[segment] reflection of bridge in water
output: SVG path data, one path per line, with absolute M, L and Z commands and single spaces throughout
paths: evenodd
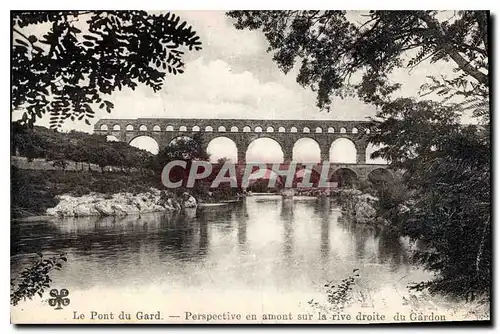
M 356 153 L 355 163 L 331 163 L 329 175 L 353 172 L 358 179 L 367 179 L 369 174 L 374 171 L 387 168 L 386 164 L 366 164 L 366 154 L 368 145 L 367 136 L 370 131 L 370 123 L 365 121 L 309 120 L 256 120 L 234 119 L 181 119 L 159 118 L 139 118 L 137 119 L 100 119 L 93 128 L 96 134 L 115 136 L 120 141 L 129 143 L 139 137 L 149 137 L 155 140 L 160 150 L 165 147 L 178 137 L 200 138 L 205 150 L 213 139 L 223 137 L 231 139 L 236 147 L 238 164 L 244 164 L 247 150 L 252 142 L 260 138 L 268 138 L 279 144 L 283 153 L 283 159 L 285 164 L 292 161 L 293 149 L 297 141 L 304 138 L 312 139 L 318 144 L 320 151 L 320 162 L 330 162 L 330 149 L 337 140 L 347 140 L 351 142 Z

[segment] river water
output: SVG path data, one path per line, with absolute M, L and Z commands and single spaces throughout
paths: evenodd
M 282 199 L 278 196 L 254 196 L 246 198 L 244 203 L 201 208 L 181 214 L 152 214 L 139 217 L 59 219 L 44 221 L 13 223 L 11 245 L 11 273 L 14 278 L 37 257 L 36 252 L 42 252 L 45 256 L 66 253 L 68 260 L 61 270 L 52 272 L 53 288 L 66 288 L 70 293 L 71 304 L 63 310 L 55 311 L 47 304 L 48 295 L 21 303 L 12 309 L 13 318 L 23 322 L 36 312 L 39 321 L 75 321 L 75 314 L 84 314 L 87 321 L 91 311 L 117 315 L 122 311 L 130 312 L 134 321 L 137 311 L 152 312 L 161 311 L 161 322 L 176 322 L 185 320 L 186 313 L 228 312 L 257 315 L 259 321 L 262 313 L 271 313 L 318 313 L 307 302 L 311 300 L 325 302 L 324 284 L 328 281 L 341 281 L 358 269 L 359 276 L 356 281 L 356 290 L 364 292 L 364 299 L 359 301 L 371 311 L 394 313 L 403 304 L 407 283 L 429 279 L 430 275 L 410 263 L 411 244 L 406 240 L 346 221 L 337 203 L 313 198 Z

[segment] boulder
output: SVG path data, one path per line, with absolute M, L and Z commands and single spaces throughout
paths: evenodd
M 197 203 L 195 198 L 191 195 L 189 193 L 185 192 L 182 196 L 182 207 L 187 208 L 195 208 L 197 207 Z
M 120 193 L 112 195 L 93 193 L 87 195 L 76 197 L 69 195 L 64 195 L 58 196 L 59 202 L 56 207 L 47 209 L 47 215 L 63 217 L 103 216 L 118 216 L 135 215 L 143 213 L 171 211 L 179 210 L 180 206 L 179 203 L 173 199 L 171 195 L 156 189 L 146 193 L 135 194 L 125 193 Z M 184 199 L 184 207 L 192 207 L 196 208 L 196 200 L 190 195 Z

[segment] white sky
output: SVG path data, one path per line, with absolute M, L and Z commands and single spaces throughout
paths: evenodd
M 135 91 L 127 90 L 114 92 L 110 99 L 116 105 L 111 114 L 98 110 L 93 124 L 100 118 L 126 118 L 149 117 L 197 118 L 304 119 L 362 120 L 369 116 L 374 116 L 376 111 L 373 107 L 354 99 L 334 99 L 329 113 L 319 111 L 315 105 L 315 93 L 300 86 L 295 81 L 296 73 L 283 74 L 272 60 L 272 55 L 267 53 L 267 42 L 261 31 L 236 30 L 233 26 L 230 18 L 226 17 L 223 11 L 174 11 L 197 31 L 203 44 L 203 50 L 186 54 L 186 65 L 184 75 L 168 76 L 163 90 L 156 94 L 147 87 L 139 86 Z M 445 63 L 440 65 L 422 66 L 410 73 L 405 69 L 398 69 L 392 77 L 403 84 L 401 95 L 416 96 L 418 89 L 429 74 L 451 73 L 451 65 Z M 83 122 L 67 122 L 63 128 L 92 132 L 92 126 L 88 126 Z M 48 117 L 37 121 L 38 125 L 48 126 Z M 314 151 L 315 147 L 305 144 L 303 151 Z M 219 151 L 224 151 L 227 147 L 222 146 Z

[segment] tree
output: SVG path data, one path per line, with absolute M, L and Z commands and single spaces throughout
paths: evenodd
M 174 14 L 150 14 L 144 11 L 37 11 L 25 12 L 13 11 L 11 18 L 11 25 L 13 33 L 12 58 L 12 108 L 23 110 L 21 124 L 32 126 L 36 119 L 48 113 L 51 127 L 60 127 L 66 119 L 83 120 L 89 125 L 97 108 L 111 112 L 113 104 L 105 97 L 111 95 L 113 91 L 127 87 L 134 90 L 140 82 L 156 92 L 162 88 L 167 72 L 175 75 L 184 72 L 183 49 L 201 50 L 201 42 L 191 26 Z M 40 27 L 50 26 L 43 36 L 26 35 L 22 28 L 33 26 Z
M 372 11 L 358 15 L 362 22 L 358 23 L 353 20 L 353 14 L 341 11 L 232 11 L 227 14 L 235 20 L 236 29 L 262 29 L 270 45 L 268 51 L 274 52 L 274 60 L 285 73 L 291 70 L 298 60 L 300 64 L 297 82 L 316 91 L 318 107 L 327 109 L 332 95 L 343 96 L 354 93 L 363 100 L 378 107 L 378 120 L 372 120 L 372 130 L 367 140 L 373 144 L 384 146 L 371 156 L 382 157 L 390 161 L 392 167 L 405 172 L 398 192 L 390 187 L 385 189 L 379 210 L 386 211 L 385 218 L 395 217 L 404 234 L 427 243 L 427 250 L 417 252 L 416 257 L 420 263 L 437 274 L 436 279 L 414 286 L 464 296 L 471 292 L 489 292 L 491 277 L 491 184 L 490 173 L 491 153 L 489 123 L 488 26 L 489 13 L 485 11 L 457 11 L 448 17 L 437 11 Z M 393 69 L 405 67 L 412 69 L 425 62 L 432 63 L 443 61 L 453 65 L 455 77 L 431 77 L 429 82 L 422 83 L 419 100 L 394 96 L 401 83 L 388 80 Z M 464 126 L 458 121 L 464 110 L 472 110 L 483 126 Z M 410 189 L 406 194 L 411 198 L 410 211 L 402 215 L 395 208 L 404 201 L 404 188 Z M 421 99 L 432 92 L 439 98 L 434 101 Z M 356 82 L 351 82 L 353 77 L 361 78 Z
M 158 166 L 161 170 L 165 164 L 171 161 L 178 160 L 189 162 L 193 160 L 198 160 L 209 161 L 209 155 L 206 151 L 203 145 L 203 141 L 201 135 L 195 134 L 193 138 L 187 137 L 180 137 L 175 139 L 168 145 L 159 152 L 156 158 Z
M 448 99 L 460 96 L 466 99 L 459 104 L 463 109 L 474 109 L 478 115 L 489 115 L 488 88 L 489 83 L 488 72 L 488 21 L 489 13 L 485 11 L 456 11 L 448 18 L 440 11 L 372 11 L 357 14 L 358 24 L 353 18 L 356 14 L 343 11 L 315 11 L 230 11 L 227 15 L 235 19 L 234 25 L 238 29 L 261 29 L 269 42 L 268 52 L 274 52 L 274 59 L 280 68 L 287 74 L 298 61 L 300 65 L 297 82 L 316 91 L 318 107 L 328 109 L 332 95 L 344 96 L 355 91 L 364 101 L 378 105 L 387 102 L 390 95 L 400 87 L 399 83 L 390 82 L 389 75 L 396 68 L 405 67 L 413 69 L 427 60 L 431 63 L 446 61 L 454 64 L 457 76 L 453 78 L 442 77 L 434 79 L 424 87 L 427 92 L 435 92 Z M 350 79 L 361 76 L 360 82 L 353 83 Z

